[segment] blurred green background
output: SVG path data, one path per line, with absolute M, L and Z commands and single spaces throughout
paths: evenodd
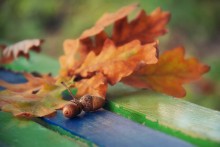
M 179 45 L 184 45 L 187 51 L 187 56 L 196 56 L 204 63 L 211 65 L 211 71 L 207 74 L 203 80 L 187 86 L 188 95 L 186 96 L 186 100 L 214 109 L 220 110 L 220 43 L 220 0 L 147 0 L 75 0 L 67 0 L 63 1 L 57 0 L 47 0 L 43 1 L 35 0 L 0 0 L 0 39 L 1 43 L 12 43 L 29 38 L 41 38 L 46 40 L 43 46 L 43 52 L 56 58 L 63 53 L 62 48 L 63 41 L 68 38 L 75 38 L 81 34 L 86 29 L 92 26 L 101 15 L 106 12 L 113 12 L 123 6 L 133 3 L 138 2 L 141 8 L 145 9 L 148 13 L 152 12 L 155 8 L 160 7 L 164 10 L 171 12 L 172 16 L 171 20 L 168 26 L 169 30 L 169 33 L 159 38 L 160 42 L 160 51 L 172 48 Z

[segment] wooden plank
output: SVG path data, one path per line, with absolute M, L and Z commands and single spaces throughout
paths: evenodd
M 205 108 L 180 99 L 174 98 L 165 95 L 153 93 L 149 92 L 151 91 L 133 89 L 133 88 L 120 84 L 116 85 L 118 86 L 111 87 L 108 94 L 109 103 L 104 107 L 111 111 L 119 114 L 125 117 L 150 127 L 167 133 L 201 146 L 220 146 L 220 112 Z
M 56 116 L 48 118 L 43 118 L 44 121 L 56 126 L 58 126 L 71 133 L 74 135 L 81 137 L 87 140 L 91 141 L 100 146 L 147 146 L 145 145 L 154 146 L 160 146 L 161 144 L 165 145 L 170 146 L 174 144 L 178 146 L 193 146 L 190 144 L 185 142 L 178 139 L 159 132 L 133 122 L 117 115 L 105 110 L 101 110 L 94 113 L 90 113 L 82 114 L 78 118 L 70 119 L 64 118 L 60 111 Z M 5 76 L 4 79 L 11 78 L 6 76 Z M 17 80 L 14 78 L 14 82 Z M 13 75 L 16 77 L 17 74 Z M 0 72 L 4 72 L 3 70 Z
M 43 120 L 54 125 L 59 126 L 64 129 L 75 135 L 79 136 L 85 139 L 93 142 L 99 146 L 144 146 L 162 146 L 160 145 L 169 146 L 193 146 L 190 144 L 185 142 L 167 135 L 143 126 L 134 122 L 119 116 L 115 114 L 105 110 L 101 110 L 93 113 L 82 113 L 79 117 L 71 119 L 65 118 L 60 111 L 55 116 L 48 118 L 43 118 Z
M 61 135 L 57 133 L 47 129 L 36 123 L 31 121 L 27 121 L 23 120 L 15 119 L 8 113 L 2 112 L 0 110 L 0 146 L 9 146 L 24 147 L 28 147 L 33 146 L 31 147 L 49 146 L 47 147 L 54 146 L 77 147 L 78 146 L 90 146 L 86 142 L 82 142 L 81 140 L 73 138 L 70 138 L 66 136 L 61 136 Z

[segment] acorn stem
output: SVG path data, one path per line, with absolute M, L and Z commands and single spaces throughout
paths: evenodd
M 61 83 L 68 91 L 73 99 L 72 101 L 76 103 L 77 104 L 79 104 L 79 100 L 76 99 L 73 95 L 71 91 L 67 85 L 62 81 Z

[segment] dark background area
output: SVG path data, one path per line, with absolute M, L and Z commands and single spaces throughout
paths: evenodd
M 138 2 L 141 8 L 145 9 L 149 13 L 158 7 L 171 12 L 172 16 L 171 20 L 168 26 L 169 31 L 166 35 L 159 38 L 160 42 L 160 51 L 173 48 L 174 46 L 184 45 L 187 52 L 187 56 L 196 56 L 204 63 L 211 65 L 211 70 L 202 81 L 186 86 L 188 94 L 186 100 L 214 109 L 220 110 L 220 58 L 219 60 L 220 52 L 220 0 L 185 0 L 181 1 L 175 0 L 120 0 L 116 1 L 108 0 L 67 0 L 63 1 L 57 0 L 47 0 L 43 1 L 35 0 L 0 0 L 0 42 L 8 44 L 17 42 L 18 41 L 31 38 L 41 38 L 46 40 L 43 46 L 43 53 L 47 54 L 56 58 L 63 53 L 62 44 L 65 39 L 72 38 L 76 38 L 86 29 L 92 26 L 101 15 L 106 12 L 113 12 L 123 6 Z

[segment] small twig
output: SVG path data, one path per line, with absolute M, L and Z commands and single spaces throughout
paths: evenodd
M 79 102 L 75 97 L 75 95 L 74 97 L 71 91 L 67 85 L 63 82 L 60 83 L 68 90 L 68 91 L 73 99 L 72 101 L 76 103 L 77 105 Z

